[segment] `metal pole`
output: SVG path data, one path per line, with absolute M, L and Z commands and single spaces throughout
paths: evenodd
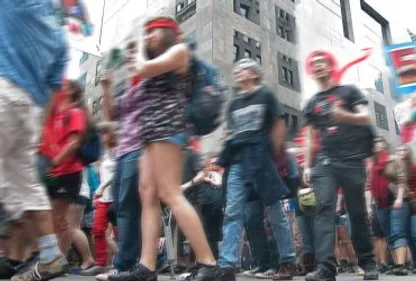
M 103 29 L 104 20 L 105 10 L 106 4 L 106 0 L 103 0 L 102 14 L 101 19 L 100 31 L 99 36 L 99 46 L 101 46 L 102 37 Z

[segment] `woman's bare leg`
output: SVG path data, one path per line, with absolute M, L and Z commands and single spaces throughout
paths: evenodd
M 156 267 L 157 246 L 161 233 L 161 210 L 156 187 L 153 180 L 153 175 L 151 167 L 148 148 L 146 148 L 143 154 L 139 159 L 140 178 L 139 187 L 142 207 L 141 216 L 142 247 L 140 263 L 149 269 L 154 271 Z
M 70 200 L 54 199 L 52 201 L 52 214 L 54 226 L 58 237 L 59 246 L 61 251 L 64 255 L 68 254 L 71 242 L 71 238 L 69 230 L 68 213 L 69 208 L 70 204 Z
M 179 146 L 166 142 L 157 142 L 149 146 L 149 151 L 151 159 L 153 178 L 157 187 L 160 200 L 168 206 L 172 212 L 180 228 L 187 238 L 195 253 L 197 262 L 208 265 L 215 265 L 216 262 L 208 243 L 200 220 L 195 210 L 186 199 L 180 189 L 182 174 L 182 152 Z
M 82 262 L 80 266 L 82 269 L 86 269 L 94 264 L 94 262 L 88 240 L 84 232 L 80 229 L 81 225 L 81 221 L 83 216 L 84 210 L 84 206 L 73 204 L 71 204 L 69 208 L 68 218 L 69 220 L 72 242 L 81 256 Z

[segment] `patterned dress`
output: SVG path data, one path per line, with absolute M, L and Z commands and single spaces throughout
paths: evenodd
M 169 73 L 145 80 L 141 85 L 142 96 L 141 100 L 143 108 L 139 119 L 140 127 L 140 138 L 145 145 L 158 140 L 164 140 L 175 134 L 186 132 L 188 128 L 188 124 L 186 116 L 186 108 L 191 89 L 190 74 L 181 74 L 173 75 Z

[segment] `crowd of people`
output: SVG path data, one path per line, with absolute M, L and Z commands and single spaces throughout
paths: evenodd
M 22 281 L 48 280 L 70 274 L 94 276 L 101 281 L 156 281 L 160 272 L 187 273 L 184 279 L 233 281 L 240 274 L 261 279 L 290 280 L 295 276 L 305 276 L 305 281 L 334 281 L 339 273 L 348 272 L 363 276 L 363 280 L 378 280 L 380 272 L 401 276 L 410 274 L 416 261 L 416 177 L 411 147 L 406 136 L 396 152 L 392 152 L 387 141 L 376 133 L 366 100 L 357 87 L 339 85 L 339 75 L 335 59 L 323 51 L 314 52 L 307 63 L 311 75 L 321 89 L 308 102 L 304 109 L 305 125 L 294 142 L 287 142 L 283 111 L 276 91 L 264 85 L 261 65 L 249 58 L 236 62 L 233 73 L 236 89 L 225 113 L 227 138 L 219 155 L 202 155 L 194 125 L 187 118 L 188 103 L 193 94 L 191 68 L 193 53 L 183 40 L 179 26 L 172 18 L 160 16 L 149 19 L 144 25 L 144 62 L 138 58 L 139 42 L 128 43 L 125 51 L 132 75 L 130 89 L 115 99 L 112 73 L 107 72 L 100 79 L 103 95 L 103 108 L 106 121 L 97 124 L 85 104 L 83 86 L 65 78 L 68 55 L 68 46 L 61 26 L 54 24 L 52 1 L 40 0 L 35 2 L 9 1 L 0 10 L 0 106 L 1 197 L 0 278 Z M 173 215 L 174 221 L 171 228 L 162 228 L 163 214 Z M 102 147 L 98 158 L 97 143 Z

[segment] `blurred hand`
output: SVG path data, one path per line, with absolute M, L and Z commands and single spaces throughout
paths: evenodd
M 290 211 L 290 205 L 289 200 L 284 200 L 284 204 L 283 206 L 285 213 L 289 213 Z
M 100 81 L 100 82 L 103 87 L 107 87 L 111 86 L 111 85 L 113 81 L 113 75 L 112 73 L 107 71 L 108 72 L 106 72 L 101 76 Z
M 393 208 L 396 209 L 400 209 L 402 207 L 403 203 L 403 201 L 398 199 L 396 199 L 393 205 Z
M 339 102 L 335 102 L 332 106 L 331 118 L 335 121 L 338 122 L 344 122 L 348 115 L 349 117 L 349 112 L 348 112 L 341 107 L 341 103 Z
M 160 252 L 164 249 L 165 245 L 165 237 L 164 239 L 163 237 L 159 239 L 158 246 L 158 251 Z

